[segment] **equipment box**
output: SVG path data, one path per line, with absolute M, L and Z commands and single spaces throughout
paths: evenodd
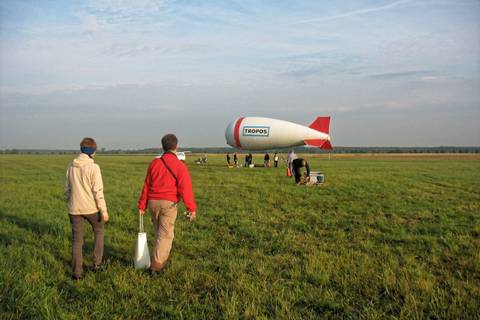
M 309 186 L 317 186 L 322 185 L 325 181 L 324 174 L 320 172 L 310 172 L 310 174 L 306 182 L 306 185 Z

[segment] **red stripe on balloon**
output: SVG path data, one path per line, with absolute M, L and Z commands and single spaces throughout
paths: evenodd
M 235 143 L 238 148 L 241 148 L 240 140 L 240 136 L 239 130 L 240 132 L 240 126 L 244 118 L 245 117 L 242 117 L 238 119 L 235 125 L 234 133 Z

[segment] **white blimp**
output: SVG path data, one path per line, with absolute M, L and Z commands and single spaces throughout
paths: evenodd
M 332 150 L 329 133 L 330 117 L 318 117 L 309 127 L 286 121 L 261 117 L 240 117 L 230 123 L 226 129 L 225 135 L 227 143 L 231 146 L 236 148 L 250 150 L 259 150 L 283 148 L 305 145 L 318 147 L 325 150 Z

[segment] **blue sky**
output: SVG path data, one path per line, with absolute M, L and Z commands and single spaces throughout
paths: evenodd
M 83 136 L 93 136 L 106 148 L 140 148 L 158 146 L 161 136 L 168 132 L 177 133 L 183 146 L 225 146 L 224 131 L 229 122 L 239 116 L 264 116 L 308 124 L 318 115 L 332 115 L 331 133 L 334 145 L 355 146 L 401 146 L 480 145 L 480 1 L 421 0 L 417 1 L 162 1 L 137 0 L 49 1 L 10 1 L 0 0 L 0 107 L 1 127 L 0 148 L 75 148 Z

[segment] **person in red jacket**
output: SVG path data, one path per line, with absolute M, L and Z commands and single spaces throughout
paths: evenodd
M 165 153 L 160 157 L 155 159 L 150 163 L 145 180 L 144 186 L 138 204 L 139 214 L 144 215 L 147 205 L 152 214 L 152 221 L 155 233 L 155 246 L 153 254 L 153 260 L 149 271 L 153 275 L 165 267 L 169 259 L 174 235 L 174 226 L 177 214 L 177 204 L 182 199 L 189 213 L 187 217 L 191 221 L 196 217 L 196 208 L 190 175 L 185 164 L 177 158 L 176 153 L 178 145 L 178 138 L 173 134 L 167 134 L 162 139 L 162 147 Z

